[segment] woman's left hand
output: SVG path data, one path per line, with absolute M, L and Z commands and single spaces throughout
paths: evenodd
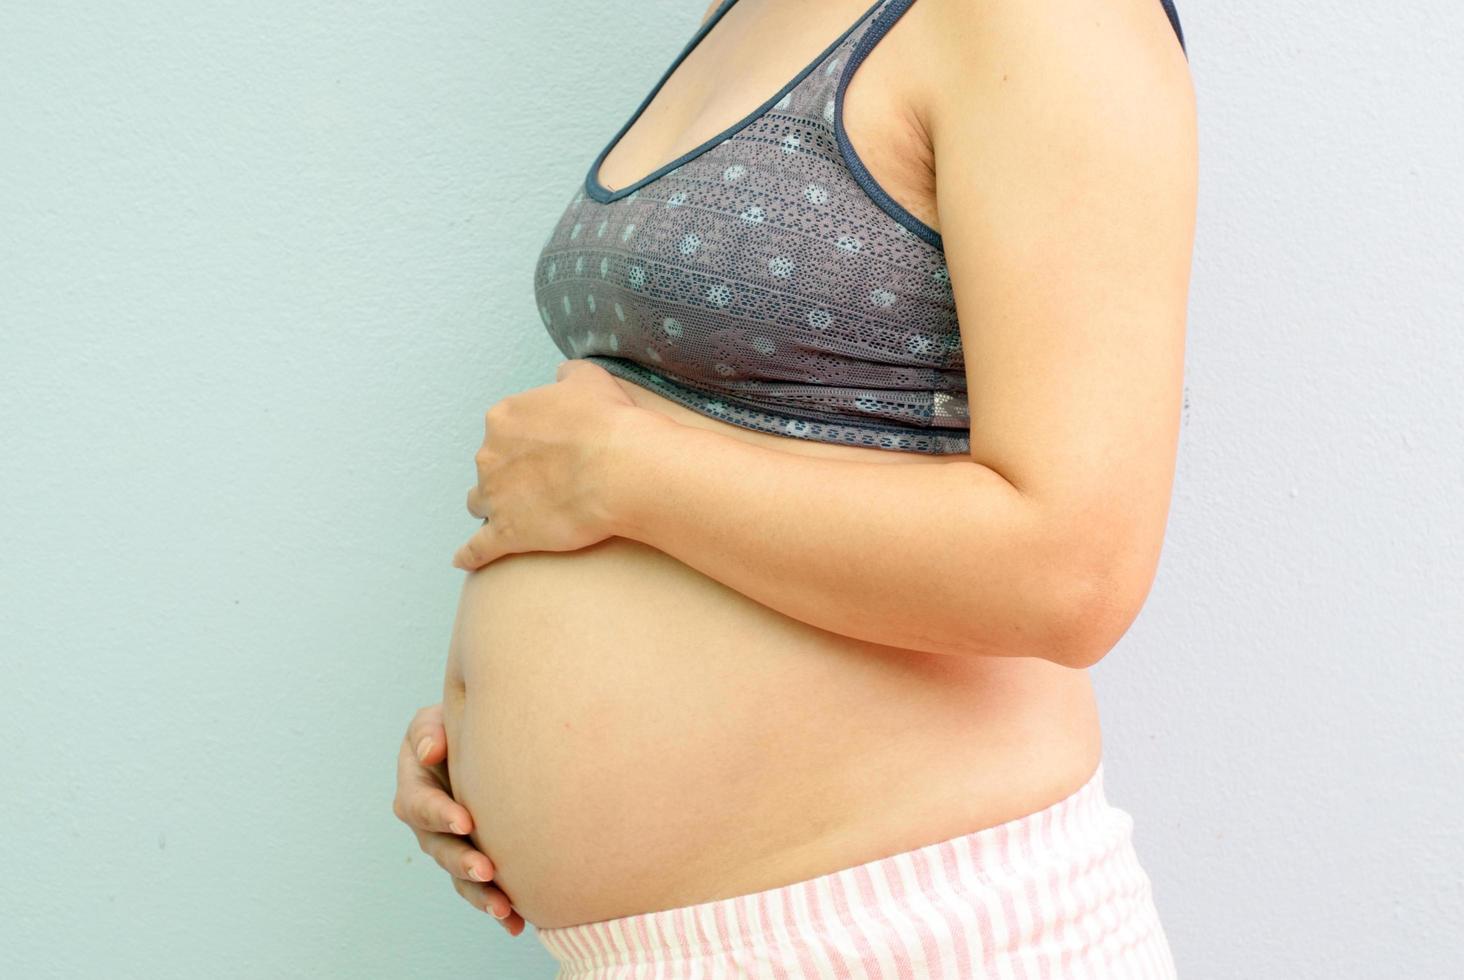
M 616 435 L 644 411 L 627 396 L 613 375 L 589 361 L 576 359 L 559 363 L 555 382 L 511 395 L 495 403 L 485 414 L 485 440 L 476 454 L 477 484 L 468 492 L 467 509 L 475 516 L 488 519 L 454 555 L 453 565 L 472 572 L 507 554 L 535 551 L 574 551 L 612 537 L 612 516 L 605 492 Z

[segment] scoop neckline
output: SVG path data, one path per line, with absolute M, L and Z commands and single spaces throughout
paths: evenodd
M 643 177 L 617 190 L 606 189 L 599 179 L 599 170 L 603 161 L 646 110 L 674 72 L 738 0 L 725 0 L 695 32 L 629 118 L 611 138 L 590 164 L 584 180 L 585 194 L 601 203 L 610 203 L 630 195 L 684 164 L 710 150 L 762 116 L 821 64 L 858 28 L 879 8 L 890 0 L 876 0 L 851 24 L 775 93 L 750 112 L 723 130 Z

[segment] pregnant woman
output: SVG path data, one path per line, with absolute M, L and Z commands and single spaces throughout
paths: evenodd
M 467 509 L 484 520 L 454 557 L 467 574 L 450 642 L 443 704 L 420 712 L 402 746 L 395 809 L 468 898 L 518 933 L 530 923 L 567 978 L 654 977 L 1173 977 L 1175 964 L 1132 839 L 1133 818 L 1104 797 L 1099 720 L 1088 672 L 1130 627 L 1152 585 L 1167 518 L 1178 436 L 1197 173 L 1195 106 L 1179 22 L 1169 0 L 721 0 L 573 191 L 535 266 L 539 315 L 565 359 L 554 380 L 491 406 Z

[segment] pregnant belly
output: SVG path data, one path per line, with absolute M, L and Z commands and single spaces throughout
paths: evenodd
M 613 538 L 577 552 L 513 554 L 465 579 L 450 647 L 445 697 L 452 793 L 475 815 L 475 841 L 498 869 L 498 882 L 527 922 L 550 928 L 684 905 L 769 888 L 979 829 L 1041 808 L 1079 787 L 1098 763 L 1097 715 L 1087 674 L 1033 658 L 964 658 L 893 649 L 819 630 L 760 605 L 660 552 L 628 539 Z

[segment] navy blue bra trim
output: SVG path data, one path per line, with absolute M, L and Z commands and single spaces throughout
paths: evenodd
M 633 113 L 588 166 L 583 185 L 587 196 L 606 205 L 629 195 L 716 146 L 761 117 L 831 55 L 885 0 L 877 0 L 830 44 L 772 96 L 740 120 L 637 181 L 615 191 L 604 187 L 598 180 L 599 166 L 652 102 L 671 75 L 738 0 L 724 0 L 700 26 Z M 834 99 L 834 128 L 837 147 L 856 182 L 874 203 L 915 235 L 943 252 L 942 235 L 893 199 L 870 173 L 850 141 L 843 122 L 844 94 L 855 70 L 882 37 L 909 8 L 915 0 L 892 0 L 861 38 L 839 76 Z M 1187 60 L 1187 49 L 1180 20 L 1173 0 L 1160 0 Z
M 1177 10 L 1172 0 L 1160 0 L 1175 32 L 1182 50 L 1188 60 L 1187 48 Z
M 911 232 L 926 242 L 943 251 L 942 237 L 939 232 L 914 215 L 893 199 L 870 173 L 854 148 L 845 129 L 843 119 L 843 107 L 845 92 L 854 72 L 874 46 L 915 0 L 893 0 L 860 39 L 840 74 L 834 97 L 834 128 L 837 145 L 847 168 L 861 188 L 873 202 Z
M 630 194 L 714 147 L 760 118 L 830 56 L 885 0 L 877 0 L 818 55 L 772 96 L 737 122 L 639 180 L 617 190 L 608 190 L 599 181 L 598 174 L 601 163 L 654 99 L 670 76 L 737 0 L 725 0 L 714 13 L 702 24 L 627 121 L 593 160 L 586 173 L 584 187 L 586 195 L 601 203 L 610 203 Z
M 814 424 L 833 425 L 854 430 L 863 430 L 884 435 L 918 437 L 945 434 L 966 435 L 969 426 L 935 426 L 917 427 L 896 423 L 844 418 L 834 413 L 822 413 L 806 408 L 801 411 L 781 406 L 771 410 L 764 405 L 720 391 L 703 387 L 660 369 L 652 369 L 632 359 L 604 354 L 585 354 L 580 359 L 592 361 L 619 376 L 624 372 L 630 374 L 632 379 L 644 377 L 663 389 L 668 389 L 669 396 L 687 407 L 700 408 L 695 401 L 688 398 L 688 394 L 710 398 L 735 405 L 750 411 L 759 412 L 780 423 L 789 419 Z

